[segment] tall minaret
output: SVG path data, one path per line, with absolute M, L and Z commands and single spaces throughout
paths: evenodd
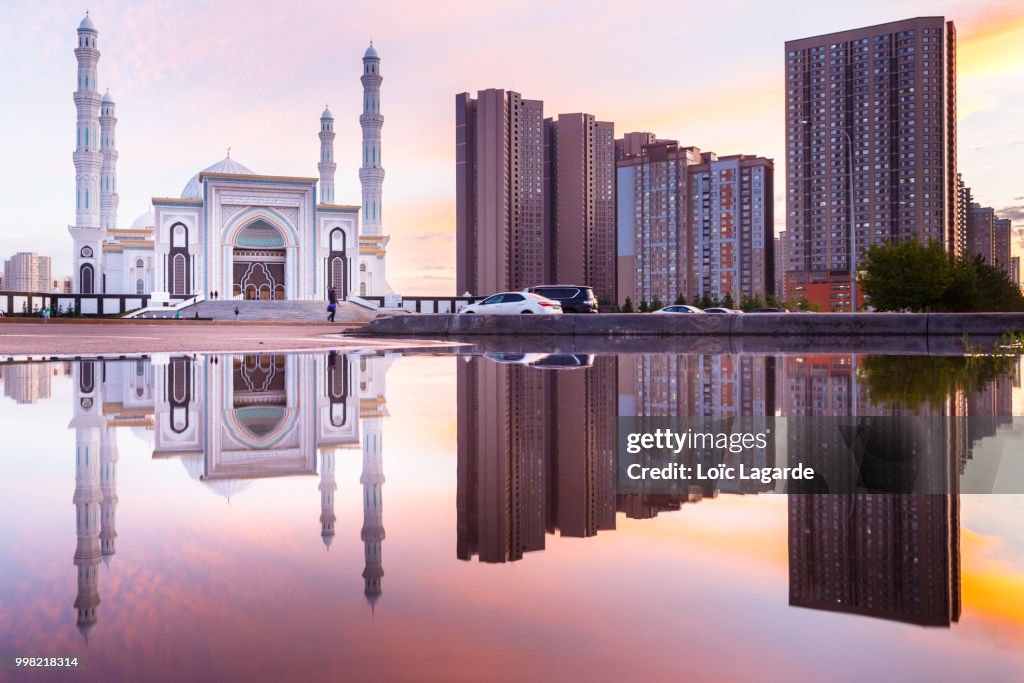
M 100 116 L 101 98 L 97 86 L 97 70 L 100 53 L 97 47 L 98 32 L 88 13 L 77 29 L 78 41 L 74 51 L 77 62 L 77 88 L 73 96 L 77 111 L 76 146 L 73 156 L 76 180 L 76 223 L 68 228 L 73 240 L 74 250 L 73 291 L 77 293 L 96 293 L 101 291 L 99 270 L 100 248 L 103 232 L 100 222 L 102 154 L 100 148 Z
M 97 383 L 97 361 L 83 361 L 76 366 L 78 385 L 75 395 L 74 417 L 70 426 L 76 430 L 76 483 L 73 500 L 76 510 L 76 532 L 77 540 L 74 563 L 78 570 L 78 589 L 74 606 L 77 612 L 77 627 L 86 640 L 97 620 L 97 608 L 100 602 L 98 587 L 98 568 L 101 558 L 100 526 L 101 518 L 100 510 L 103 494 L 101 488 L 101 460 L 103 423 Z
M 382 487 L 385 480 L 383 470 L 382 460 L 381 417 L 369 417 L 363 420 L 365 429 L 363 437 L 363 469 L 360 480 L 363 487 L 364 503 L 364 520 L 360 538 L 364 543 L 365 568 L 362 575 L 365 581 L 364 594 L 372 610 L 382 593 L 381 580 L 384 574 L 382 563 L 382 542 L 385 536 L 382 518 Z
M 321 451 L 321 477 L 319 488 L 321 495 L 321 513 L 320 517 L 322 542 L 329 551 L 335 532 L 336 517 L 334 509 L 334 497 L 337 486 L 335 478 L 335 454 L 333 449 L 325 448 Z
M 118 154 L 116 147 L 115 132 L 117 121 L 115 110 L 116 105 L 108 90 L 101 99 L 100 126 L 102 164 L 100 194 L 100 209 L 101 213 L 100 226 L 105 229 L 116 228 L 119 200 L 116 183 L 116 169 Z
M 334 160 L 334 145 L 335 133 L 333 128 L 334 120 L 329 108 L 325 107 L 320 120 L 320 160 L 318 164 L 318 168 L 320 175 L 320 203 L 331 204 L 335 203 L 334 178 L 336 167 Z
M 381 236 L 382 214 L 381 205 L 384 174 L 381 153 L 381 133 L 383 118 L 380 112 L 380 90 L 382 79 L 380 72 L 380 59 L 371 42 L 363 57 L 363 73 L 361 77 L 364 94 L 364 106 L 360 121 L 363 140 L 362 151 L 363 157 L 359 175 L 362 187 L 363 209 L 363 234 L 370 236 Z
M 385 173 L 382 164 L 381 131 L 384 117 L 380 114 L 380 87 L 383 79 L 380 73 L 380 58 L 371 42 L 363 57 L 363 73 L 361 77 L 364 93 L 363 112 L 360 117 L 363 138 L 362 153 L 362 164 L 359 173 L 362 189 L 362 228 L 360 238 L 360 254 L 358 295 L 380 295 L 393 293 L 386 281 L 385 264 L 386 249 L 389 239 L 382 231 L 382 186 Z

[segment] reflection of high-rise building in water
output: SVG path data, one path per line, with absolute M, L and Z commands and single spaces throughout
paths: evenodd
M 483 563 L 521 560 L 524 553 L 544 549 L 546 532 L 586 538 L 616 525 L 613 489 L 616 361 L 615 357 L 594 357 L 592 366 L 568 370 L 549 370 L 477 357 L 458 363 L 458 528 L 457 557 L 468 561 L 476 554 Z
M 656 418 L 682 418 L 692 425 L 704 420 L 713 421 L 734 418 L 761 418 L 774 416 L 776 411 L 776 357 L 764 355 L 695 354 L 691 355 L 646 354 L 624 357 L 619 363 L 619 415 Z M 771 489 L 774 485 L 752 480 L 735 480 L 695 487 L 688 494 L 627 494 L 618 496 L 618 508 L 632 518 L 650 518 L 662 511 L 677 510 L 682 503 L 695 502 L 719 492 L 750 493 Z M 770 439 L 765 449 L 746 449 L 739 457 L 743 459 L 725 463 L 736 467 L 741 462 L 747 467 L 770 467 L 775 465 L 775 443 Z
M 790 495 L 789 500 L 789 541 L 790 605 L 844 613 L 858 614 L 928 626 L 947 627 L 960 618 L 959 501 L 958 495 L 844 494 L 818 495 Z
M 84 361 L 71 365 L 75 379 L 75 413 L 70 427 L 76 431 L 76 482 L 75 493 L 77 545 L 73 561 L 78 569 L 77 624 L 86 637 L 97 623 L 97 608 L 100 602 L 98 564 L 109 563 L 115 552 L 117 496 L 118 429 L 129 428 L 153 445 L 153 458 L 178 458 L 193 479 L 226 499 L 241 492 L 255 479 L 295 475 L 317 479 L 321 505 L 320 538 L 329 548 L 335 535 L 336 459 L 363 449 L 364 526 L 361 534 L 366 553 L 365 594 L 372 606 L 380 596 L 382 575 L 381 544 L 384 538 L 380 490 L 383 483 L 382 420 L 387 415 L 384 382 L 391 356 L 348 356 L 333 354 L 157 357 L 153 360 Z M 53 373 L 54 364 L 24 367 Z
M 51 378 L 70 374 L 70 365 L 64 361 L 54 363 L 13 363 L 0 365 L 0 379 L 3 385 L 3 395 L 10 398 L 20 404 L 30 404 L 51 397 Z

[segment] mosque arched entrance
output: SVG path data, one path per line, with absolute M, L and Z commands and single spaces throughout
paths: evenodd
M 248 300 L 282 300 L 286 298 L 285 277 L 287 256 L 285 237 L 278 227 L 260 218 L 241 229 L 234 241 L 232 267 L 233 297 Z

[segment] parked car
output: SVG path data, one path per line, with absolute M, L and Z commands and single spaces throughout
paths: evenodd
M 568 370 L 592 367 L 594 356 L 590 354 L 581 354 L 553 353 L 551 354 L 542 354 L 540 358 L 533 360 L 529 365 L 534 368 L 553 370 Z
M 755 308 L 747 312 L 749 313 L 789 313 L 790 311 L 784 308 L 772 307 L 765 307 L 761 308 Z
M 561 314 L 563 310 L 560 303 L 536 294 L 525 292 L 502 292 L 490 296 L 479 302 L 469 305 L 462 309 L 461 314 L 480 314 L 501 315 L 524 314 Z
M 722 307 L 711 307 L 704 309 L 704 313 L 717 314 L 741 314 L 744 312 L 741 310 L 733 309 Z
M 592 288 L 588 286 L 568 285 L 543 285 L 530 287 L 523 291 L 536 294 L 560 302 L 564 313 L 597 313 L 599 309 L 598 302 Z
M 691 305 L 671 305 L 653 312 L 656 313 L 695 313 L 702 314 L 706 312 L 699 308 Z

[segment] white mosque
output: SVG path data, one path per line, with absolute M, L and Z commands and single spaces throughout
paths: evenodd
M 363 56 L 362 167 L 358 170 L 362 188 L 362 230 L 359 222 L 360 207 L 335 203 L 334 118 L 327 107 L 320 116 L 318 178 L 257 174 L 229 155 L 191 177 L 178 197 L 153 197 L 151 210 L 136 219 L 129 228 L 118 227 L 116 105 L 109 91 L 101 96 L 98 84 L 98 31 L 88 14 L 77 29 L 78 88 L 74 94 L 77 116 L 77 145 L 73 157 L 76 174 L 76 222 L 68 228 L 73 240 L 73 292 L 87 294 L 147 294 L 157 302 L 215 293 L 222 299 L 322 300 L 333 286 L 340 297 L 392 294 L 385 277 L 386 250 L 389 240 L 382 228 L 382 186 L 385 172 L 381 164 L 380 59 L 372 43 Z

